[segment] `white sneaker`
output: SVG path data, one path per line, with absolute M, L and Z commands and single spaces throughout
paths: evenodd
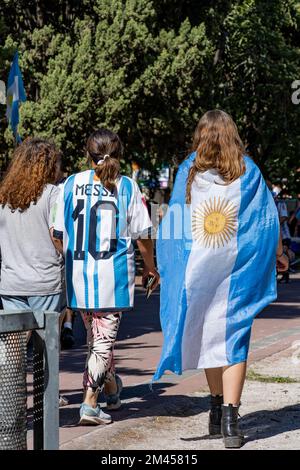
M 59 397 L 59 407 L 63 407 L 69 405 L 69 400 L 65 397 L 61 395 Z
M 100 407 L 99 405 L 95 408 L 92 407 L 84 403 L 83 402 L 80 408 L 80 417 L 79 424 L 82 425 L 96 425 L 109 424 L 113 421 L 110 415 L 103 412 Z

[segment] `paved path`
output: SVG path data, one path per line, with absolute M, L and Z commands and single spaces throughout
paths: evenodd
M 114 413 L 115 423 L 109 426 L 110 430 L 122 422 L 126 423 L 137 416 L 154 417 L 156 407 L 166 403 L 170 395 L 180 402 L 186 399 L 185 395 L 196 393 L 206 388 L 206 383 L 203 371 L 190 371 L 179 377 L 172 375 L 165 375 L 159 383 L 155 384 L 153 394 L 148 387 L 159 359 L 162 340 L 159 318 L 159 293 L 155 292 L 146 302 L 143 289 L 137 285 L 135 307 L 134 312 L 124 313 L 119 334 L 116 350 L 117 369 L 123 380 L 124 386 L 122 397 L 125 406 L 119 411 Z M 255 320 L 252 335 L 251 348 L 249 358 L 250 363 L 260 360 L 289 347 L 295 341 L 300 339 L 300 274 L 292 276 L 290 284 L 279 285 L 279 294 L 278 301 L 270 306 Z M 61 356 L 61 372 L 60 377 L 61 393 L 69 398 L 71 405 L 60 410 L 61 427 L 60 432 L 60 441 L 61 445 L 68 443 L 76 449 L 76 439 L 93 432 L 94 428 L 77 426 L 79 405 L 82 397 L 81 387 L 82 375 L 85 359 L 85 335 L 81 320 L 77 318 L 75 326 L 76 347 L 70 351 L 64 351 Z
M 208 435 L 208 425 L 209 401 L 207 391 L 197 391 L 186 395 L 170 396 L 151 408 L 152 415 L 148 414 L 131 415 L 128 420 L 115 422 L 112 426 L 96 428 L 89 433 L 61 445 L 63 449 L 102 450 L 109 450 L 114 455 L 114 450 L 170 450 L 170 454 L 174 449 L 187 450 L 224 450 L 223 439 L 211 439 Z M 245 444 L 240 450 L 300 450 L 300 407 L 299 403 L 300 385 L 300 373 L 291 360 L 291 349 L 274 354 L 251 365 L 251 369 L 267 377 L 271 382 L 266 382 L 247 380 L 245 385 L 240 413 L 242 417 L 241 424 L 245 437 Z M 297 380 L 293 383 L 272 382 L 274 375 L 279 375 L 283 381 L 282 375 Z

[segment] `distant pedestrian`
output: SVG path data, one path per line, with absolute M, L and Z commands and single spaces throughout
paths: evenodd
M 279 217 L 281 234 L 283 243 L 284 245 L 289 246 L 291 242 L 291 237 L 289 228 L 288 223 L 289 219 L 289 215 L 286 202 L 284 199 L 280 199 L 279 196 L 280 192 L 275 198 L 275 202 L 277 207 Z
M 294 210 L 290 216 L 289 221 L 290 231 L 292 231 L 291 235 L 295 237 L 300 237 L 300 194 L 298 194 L 297 199 L 296 206 Z
M 65 308 L 63 313 L 60 319 L 60 338 L 61 348 L 65 350 L 70 349 L 74 346 L 75 342 L 74 334 L 73 333 L 73 329 L 74 315 L 71 309 Z M 56 184 L 60 190 L 67 179 L 63 170 L 62 160 L 63 159 L 59 158 L 58 163 L 58 168 Z M 66 397 L 61 397 L 61 404 L 64 405 L 68 404 Z M 56 207 L 56 203 L 52 211 L 54 221 L 55 217 Z
M 280 231 L 282 240 L 283 248 L 284 253 L 286 254 L 290 263 L 293 259 L 293 253 L 290 249 L 291 243 L 291 236 L 289 226 L 289 215 L 287 205 L 285 200 L 283 197 L 286 191 L 282 190 L 276 194 L 273 192 L 274 199 L 277 207 L 280 225 Z M 288 283 L 289 281 L 289 266 L 287 266 L 287 270 L 282 273 L 282 277 L 278 281 Z

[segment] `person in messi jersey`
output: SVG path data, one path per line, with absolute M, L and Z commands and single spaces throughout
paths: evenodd
M 151 274 L 155 279 L 154 289 L 159 280 L 154 261 L 152 240 L 149 236 L 152 227 L 146 206 L 143 204 L 141 194 L 137 184 L 130 178 L 120 175 L 120 158 L 122 154 L 122 144 L 117 134 L 105 129 L 100 129 L 91 134 L 87 142 L 87 155 L 92 169 L 70 176 L 65 182 L 60 192 L 57 203 L 53 234 L 57 248 L 65 255 L 67 299 L 69 309 L 81 312 L 87 331 L 89 350 L 83 379 L 84 397 L 80 410 L 80 424 L 110 424 L 111 416 L 103 412 L 97 403 L 98 393 L 104 388 L 108 410 L 118 409 L 121 405 L 120 398 L 122 383 L 119 377 L 115 375 L 113 356 L 113 349 L 121 319 L 121 313 L 133 309 L 135 272 L 134 251 L 132 241 L 136 240 L 145 264 L 143 280 L 147 279 Z

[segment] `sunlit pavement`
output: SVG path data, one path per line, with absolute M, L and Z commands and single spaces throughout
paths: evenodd
M 146 300 L 143 288 L 137 284 L 134 312 L 123 313 L 115 354 L 118 374 L 122 377 L 124 385 L 122 396 L 123 406 L 119 411 L 113 413 L 114 421 L 118 422 L 141 416 L 152 416 L 155 408 L 170 396 L 174 399 L 179 399 L 190 393 L 205 389 L 206 383 L 203 371 L 188 371 L 180 377 L 173 375 L 165 375 L 159 383 L 154 384 L 152 393 L 149 386 L 155 369 L 159 359 L 162 340 L 159 318 L 159 290 Z M 279 284 L 278 289 L 279 294 L 278 301 L 270 306 L 255 320 L 253 328 L 249 362 L 257 361 L 287 348 L 294 342 L 300 339 L 300 274 L 292 275 L 290 284 Z M 86 352 L 84 327 L 78 315 L 75 322 L 76 347 L 61 354 L 60 393 L 69 399 L 70 405 L 60 409 L 60 444 L 66 443 L 93 431 L 95 428 L 78 426 L 79 407 L 82 399 L 82 373 L 84 368 Z M 31 444 L 31 432 L 29 432 L 29 447 Z

